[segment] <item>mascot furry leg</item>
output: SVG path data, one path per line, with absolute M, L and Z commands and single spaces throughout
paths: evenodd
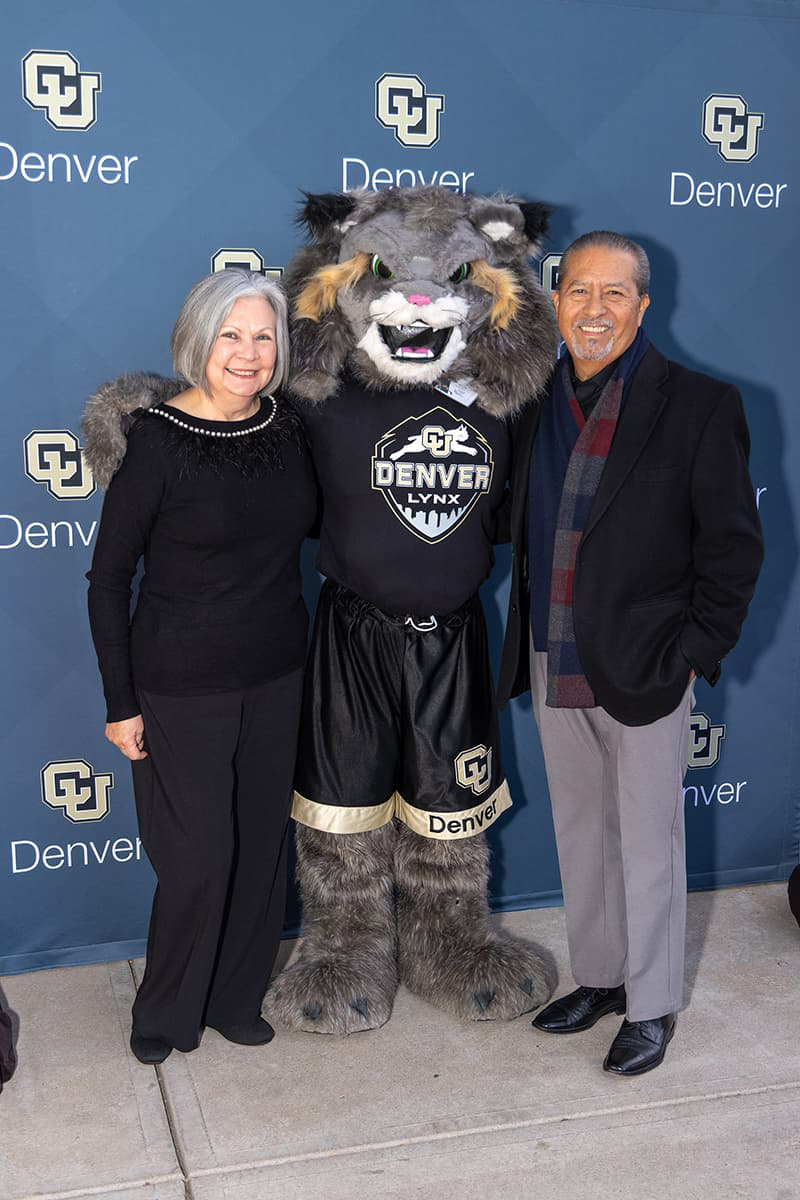
M 484 835 L 448 843 L 424 839 L 396 821 L 366 834 L 336 835 L 297 825 L 297 871 L 304 904 L 305 940 L 297 961 L 285 970 L 268 994 L 268 1007 L 287 1027 L 312 1032 L 346 1034 L 379 1027 L 389 1019 L 398 982 L 428 1001 L 462 1019 L 512 1019 L 548 1001 L 556 981 L 551 956 L 528 943 L 491 928 L 488 901 L 489 849 Z
M 512 803 L 502 771 L 478 589 L 488 573 L 510 462 L 508 419 L 538 397 L 552 368 L 558 341 L 553 312 L 527 261 L 547 225 L 543 207 L 498 197 L 460 196 L 442 188 L 396 189 L 309 197 L 302 214 L 313 239 L 288 268 L 286 283 L 293 309 L 293 393 L 298 400 L 325 502 L 318 567 L 327 578 L 312 644 L 293 814 L 297 820 L 298 876 L 304 902 L 305 940 L 297 959 L 271 987 L 267 1009 L 290 1028 L 342 1034 L 378 1027 L 389 1018 L 398 982 L 462 1019 L 511 1019 L 547 1001 L 555 981 L 547 952 L 492 928 L 488 904 L 489 853 L 483 830 Z
M 374 831 L 336 836 L 302 825 L 296 825 L 297 875 L 303 898 L 304 940 L 299 959 L 284 971 L 267 996 L 268 1007 L 290 1028 L 323 1033 L 347 1034 L 380 1026 L 389 1019 L 398 983 L 397 940 L 393 866 L 396 829 L 392 822 Z
M 400 829 L 395 853 L 400 979 L 414 993 L 464 1019 L 512 1019 L 548 1001 L 556 981 L 551 958 L 528 943 L 492 929 L 488 904 L 489 850 L 485 835 L 452 842 L 438 842 L 420 837 L 404 826 Z

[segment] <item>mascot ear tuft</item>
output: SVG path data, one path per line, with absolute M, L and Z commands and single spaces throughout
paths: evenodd
M 522 213 L 524 222 L 524 232 L 533 249 L 538 250 L 542 238 L 548 233 L 550 211 L 547 207 L 537 202 L 529 202 L 525 201 L 518 204 Z
M 356 202 L 351 196 L 341 193 L 312 194 L 304 192 L 306 199 L 298 218 L 298 224 L 305 224 L 316 239 L 330 233 L 332 225 L 341 225 L 350 215 L 356 207 Z

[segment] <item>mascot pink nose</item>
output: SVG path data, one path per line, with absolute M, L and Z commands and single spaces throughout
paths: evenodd
M 427 305 L 431 303 L 431 298 L 428 296 L 417 294 L 412 294 L 407 297 L 408 302 L 414 305 L 423 306 Z

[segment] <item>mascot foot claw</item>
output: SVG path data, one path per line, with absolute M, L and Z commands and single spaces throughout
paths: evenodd
M 481 946 L 472 948 L 472 962 L 464 961 L 460 969 L 455 972 L 455 983 L 460 986 L 453 996 L 458 1001 L 458 991 L 465 1002 L 467 1011 L 461 1011 L 460 1015 L 475 1020 L 511 1020 L 538 1007 L 549 999 L 555 986 L 556 976 L 554 967 L 546 954 L 534 946 L 506 935 L 498 935 Z
M 365 996 L 351 998 L 349 1008 L 361 1016 L 365 1022 L 369 1023 L 369 998 Z M 314 1001 L 304 1004 L 303 1009 L 303 1016 L 313 1023 L 319 1022 L 323 1016 L 323 1006 L 318 1002 Z M 322 1031 L 321 1027 L 315 1024 L 316 1031 Z M 280 1001 L 280 995 L 276 992 L 276 1001 Z M 367 1025 L 368 1029 L 372 1027 Z
M 393 971 L 381 980 L 381 963 L 357 966 L 345 960 L 322 959 L 306 962 L 301 958 L 299 962 L 289 967 L 274 983 L 267 993 L 264 1004 L 265 1011 L 291 1030 L 344 1035 L 380 1027 L 390 1018 L 397 982 Z

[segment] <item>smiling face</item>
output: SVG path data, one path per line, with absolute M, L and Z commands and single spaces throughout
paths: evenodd
M 273 374 L 276 360 L 275 315 L 269 303 L 262 296 L 246 296 L 238 299 L 226 315 L 207 362 L 205 371 L 207 388 L 212 400 L 224 407 L 239 404 L 255 397 L 267 387 Z
M 649 302 L 649 297 L 639 295 L 635 279 L 636 260 L 629 252 L 601 245 L 595 245 L 570 253 L 567 264 L 568 274 L 559 279 L 559 286 L 553 297 L 559 328 L 572 356 L 576 374 L 579 379 L 588 379 L 623 354 L 633 341 Z

